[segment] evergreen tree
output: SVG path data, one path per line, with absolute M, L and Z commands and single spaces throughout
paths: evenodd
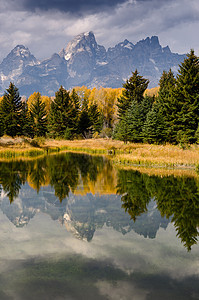
M 27 101 L 23 101 L 25 102 L 22 102 L 22 108 L 21 121 L 21 132 L 23 136 L 27 136 L 33 138 L 34 136 L 34 120 L 32 116 L 32 115 L 28 109 L 28 106 Z
M 89 117 L 88 112 L 86 109 L 83 109 L 80 115 L 79 124 L 79 133 L 80 133 L 86 138 L 90 137 L 90 134 L 92 134 L 90 126 L 91 126 L 91 122 Z
M 136 142 L 142 142 L 143 140 L 143 134 L 142 130 L 145 122 L 147 113 L 149 112 L 152 106 L 153 101 L 154 101 L 153 97 L 145 96 L 139 104 L 137 101 L 133 101 L 128 111 L 127 112 L 127 120 L 126 120 L 129 125 L 129 138 L 128 136 L 129 141 Z
M 94 131 L 99 133 L 102 129 L 103 123 L 103 118 L 98 109 L 98 107 L 96 103 L 95 104 L 91 104 L 88 110 L 88 116 L 90 120 L 91 126 L 92 126 Z
M 37 137 L 41 136 L 45 136 L 47 131 L 47 118 L 46 107 L 45 103 L 42 103 L 41 96 L 42 95 L 38 92 L 36 95 L 35 100 L 31 103 L 30 108 L 30 112 L 31 116 L 33 119 L 33 127 L 34 135 Z
M 129 125 L 128 114 L 127 112 L 121 120 L 117 123 L 114 129 L 113 135 L 113 139 L 124 141 L 124 143 L 128 143 L 126 142 L 130 140 L 130 132 Z
M 173 121 L 176 126 L 176 133 L 177 131 L 176 138 L 179 132 L 183 133 L 183 139 L 187 139 L 191 143 L 195 142 L 195 133 L 198 127 L 199 117 L 199 58 L 194 54 L 194 50 L 191 50 L 187 57 L 184 61 L 180 66 L 179 73 L 177 76 L 176 87 L 173 94 L 173 99 L 176 104 L 177 108 L 177 121 L 173 116 Z
M 79 102 L 77 96 L 73 91 L 71 97 L 70 96 L 68 91 L 66 90 L 61 86 L 59 90 L 59 91 L 56 92 L 54 101 L 52 101 L 49 116 L 49 131 L 51 136 L 54 137 L 58 136 L 63 137 L 64 137 L 65 133 L 68 129 L 72 132 L 76 132 L 78 128 L 79 108 Z
M 146 119 L 147 114 L 150 110 L 152 106 L 154 99 L 153 97 L 146 96 L 144 97 L 143 97 L 142 101 L 138 103 L 138 102 L 133 100 L 130 107 L 123 116 L 118 123 L 115 128 L 113 138 L 117 139 L 122 140 L 125 142 L 129 141 L 134 142 L 142 142 L 143 140 L 143 133 L 142 131 L 144 123 Z
M 163 71 L 163 73 L 159 81 L 159 88 L 160 86 L 158 93 L 158 102 L 159 102 L 163 105 L 165 104 L 166 106 L 166 102 L 169 97 L 171 97 L 171 95 L 176 83 L 176 80 L 173 73 L 171 69 L 170 68 L 169 72 Z
M 141 104 L 136 102 L 137 101 L 133 101 L 130 107 L 127 112 L 126 117 L 126 123 L 128 124 L 129 132 L 128 136 L 128 140 L 134 142 L 141 142 L 142 140 L 142 132 L 143 120 L 143 116 L 141 110 Z
M 199 115 L 199 59 L 195 55 L 192 49 L 180 66 L 179 73 L 176 80 L 175 80 L 171 70 L 168 73 L 164 72 L 160 80 L 160 87 L 158 100 L 161 106 L 161 110 L 165 124 L 164 128 L 166 140 L 171 143 L 183 142 L 192 143 L 196 141 L 195 135 L 198 127 Z
M 72 133 L 77 133 L 78 131 L 78 126 L 80 111 L 80 100 L 78 95 L 75 90 L 76 89 L 73 89 L 71 94 L 70 96 L 72 104 L 72 109 L 71 114 L 72 124 L 71 129 Z
M 18 89 L 16 87 L 13 83 L 10 83 L 9 87 L 4 94 L 3 99 L 1 105 L 2 113 L 2 117 L 4 121 L 4 125 L 5 133 L 10 136 L 13 137 L 19 134 L 21 134 L 21 129 L 20 122 L 22 105 L 21 98 L 19 95 Z
M 160 105 L 158 104 L 154 104 L 153 108 L 149 111 L 146 117 L 146 120 L 143 126 L 142 133 L 144 142 L 153 143 L 161 143 L 165 140 L 164 131 L 164 121 L 162 113 L 161 115 Z
M 2 106 L 0 102 L 0 137 L 4 135 L 4 121 L 3 117 Z
M 138 103 L 139 103 L 143 100 L 144 96 L 143 96 L 146 89 L 147 89 L 149 81 L 141 76 L 139 74 L 136 68 L 135 72 L 133 72 L 131 77 L 127 80 L 125 84 L 123 85 L 124 89 L 122 92 L 122 96 L 118 98 L 118 104 L 117 102 L 118 110 L 118 118 L 121 119 L 129 108 L 130 108 L 132 102 L 134 101 Z
M 118 105 L 118 114 L 119 122 L 116 127 L 114 131 L 114 138 L 119 139 L 126 141 L 133 141 L 137 142 L 142 140 L 141 134 L 144 121 L 146 115 L 148 111 L 149 104 L 144 97 L 144 93 L 148 85 L 149 81 L 138 74 L 137 69 L 132 75 L 128 81 L 123 85 L 124 89 L 121 96 L 118 100 L 117 107 Z
M 162 138 L 164 136 L 166 141 L 171 142 L 175 141 L 174 132 L 175 132 L 174 123 L 172 119 L 172 115 L 175 119 L 176 111 L 176 104 L 172 96 L 175 88 L 176 82 L 176 80 L 173 73 L 170 68 L 169 72 L 163 71 L 163 73 L 160 79 L 159 84 L 160 88 L 158 94 L 157 102 L 158 104 L 153 112 L 153 115 L 156 111 L 158 114 L 158 116 L 156 116 L 156 122 L 161 121 L 162 134 Z M 157 132 L 153 134 L 157 135 Z

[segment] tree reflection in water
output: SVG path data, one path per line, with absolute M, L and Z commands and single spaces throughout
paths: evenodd
M 98 198 L 92 199 L 88 201 L 88 205 L 92 206 L 95 202 L 95 207 L 85 207 L 86 203 L 75 201 L 79 204 L 70 205 L 71 212 L 77 214 L 74 222 L 75 226 L 81 223 L 81 228 L 77 228 L 78 232 L 91 232 L 89 240 L 93 236 L 96 226 L 100 227 L 107 223 L 116 224 L 113 226 L 116 230 L 127 233 L 132 229 L 145 236 L 155 237 L 157 230 L 161 224 L 165 228 L 169 224 L 159 220 L 157 215 L 154 219 L 142 219 L 148 229 L 141 229 L 141 224 L 138 219 L 146 214 L 152 202 L 155 203 L 162 217 L 165 217 L 173 222 L 178 236 L 189 251 L 193 245 L 197 243 L 199 234 L 198 230 L 199 222 L 199 182 L 198 178 L 166 176 L 165 177 L 151 176 L 135 171 L 119 170 L 117 174 L 117 194 L 121 195 L 122 208 L 129 213 L 134 222 L 137 222 L 137 227 L 129 224 L 119 212 L 116 208 L 117 203 L 111 202 L 112 207 L 108 208 L 108 199 L 100 202 Z M 9 199 L 11 204 L 18 196 L 20 189 L 27 181 L 38 193 L 43 185 L 53 187 L 55 196 L 60 200 L 60 213 L 63 209 L 61 203 L 64 199 L 63 205 L 66 210 L 67 200 L 70 192 L 78 194 L 78 191 L 85 190 L 85 194 L 91 191 L 86 189 L 89 184 L 93 183 L 93 194 L 101 194 L 106 187 L 106 194 L 115 195 L 115 170 L 109 161 L 100 156 L 91 156 L 82 154 L 66 153 L 68 154 L 50 155 L 43 158 L 27 161 L 23 160 L 4 162 L 0 162 L 0 192 L 4 192 Z M 130 226 L 128 230 L 124 229 L 126 225 Z M 77 205 L 81 206 L 81 211 L 79 214 L 79 209 Z M 97 212 L 106 211 L 106 214 Z M 110 186 L 109 190 L 106 186 Z M 51 201 L 50 196 L 48 201 Z
M 53 156 L 47 156 L 43 158 L 34 160 L 26 161 L 21 160 L 5 162 L 0 162 L 0 184 L 7 196 L 9 197 L 10 203 L 18 196 L 20 188 L 27 181 L 35 189 L 39 192 L 41 187 L 42 186 L 50 184 L 54 189 L 55 195 L 59 198 L 60 202 L 69 195 L 69 191 L 74 192 L 74 190 L 78 185 L 81 179 L 84 184 L 89 181 L 94 182 L 97 180 L 97 176 L 104 168 L 104 161 L 103 157 L 66 153 L 68 154 L 64 154 Z
M 199 224 L 199 182 L 197 178 L 166 176 L 168 177 L 151 176 L 135 171 L 130 171 L 120 170 L 118 173 L 118 183 L 117 190 L 119 194 L 123 195 L 121 199 L 122 201 L 122 207 L 130 214 L 131 218 L 135 221 L 137 217 L 143 213 L 147 212 L 147 206 L 152 198 L 156 200 L 157 207 L 160 212 L 162 217 L 166 216 L 168 218 L 173 222 L 177 232 L 177 235 L 187 249 L 189 251 L 193 245 L 197 243 L 199 234 L 198 230 Z

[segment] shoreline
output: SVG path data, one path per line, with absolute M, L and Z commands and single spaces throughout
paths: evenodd
M 186 148 L 188 149 L 183 149 L 178 145 L 159 145 L 149 144 L 133 143 L 123 144 L 125 142 L 108 139 L 103 139 L 71 140 L 66 140 L 36 139 L 18 138 L 2 137 L 0 140 L 0 160 L 20 158 L 31 158 L 53 153 L 66 152 L 77 152 L 91 154 L 106 155 L 117 165 L 122 165 L 134 168 L 135 167 L 176 169 L 191 169 L 197 170 L 199 163 L 199 146 L 194 144 Z

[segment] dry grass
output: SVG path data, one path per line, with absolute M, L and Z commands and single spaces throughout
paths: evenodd
M 45 145 L 49 147 L 60 147 L 60 149 L 77 150 L 97 151 L 105 153 L 112 153 L 110 152 L 117 154 L 112 158 L 115 162 L 144 165 L 149 166 L 180 167 L 193 167 L 199 164 L 199 147 L 196 145 L 191 146 L 189 149 L 185 150 L 181 149 L 179 146 L 171 145 L 160 145 L 138 144 L 132 143 L 126 144 L 122 143 L 124 142 L 105 139 L 87 139 L 89 140 L 66 141 L 46 141 Z
M 163 146 L 155 145 L 139 145 L 128 154 L 118 154 L 114 161 L 122 162 L 126 162 L 138 164 L 143 165 L 149 165 L 169 167 L 192 167 L 196 166 L 199 162 L 199 150 L 198 146 L 193 147 L 187 150 L 183 150 L 178 146 L 167 145 Z
M 43 155 L 45 153 L 44 150 L 40 149 L 30 148 L 22 149 L 16 148 L 12 148 L 14 149 L 0 149 L 0 157 L 1 161 L 3 159 L 18 158 L 25 157 L 23 158 L 33 157 L 38 156 L 36 157 Z
M 179 168 L 183 169 L 188 168 L 194 168 L 199 165 L 199 145 L 192 145 L 188 150 L 183 150 L 180 146 L 168 145 L 159 145 L 139 144 L 131 143 L 125 144 L 121 141 L 117 141 L 109 139 L 93 139 L 69 141 L 65 140 L 43 140 L 39 148 L 31 146 L 29 143 L 20 141 L 18 144 L 16 139 L 14 144 L 1 146 L 1 138 L 0 140 L 0 157 L 3 157 L 3 153 L 8 153 L 8 157 L 10 156 L 9 152 L 16 153 L 12 156 L 22 156 L 34 155 L 41 155 L 42 151 L 45 155 L 47 148 L 49 152 L 54 151 L 74 151 L 101 154 L 116 154 L 108 156 L 116 163 L 119 164 L 127 165 L 151 166 L 156 167 Z
M 63 148 L 89 150 L 105 152 L 112 149 L 113 148 L 120 150 L 123 149 L 124 143 L 120 141 L 114 141 L 110 139 L 85 139 L 83 140 L 76 140 L 72 141 L 64 140 L 46 140 L 45 145 L 45 146 L 50 147 L 58 147 L 61 149 Z

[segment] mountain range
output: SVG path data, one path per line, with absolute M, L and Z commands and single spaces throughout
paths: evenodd
M 90 88 L 97 87 L 106 87 L 117 88 L 121 87 L 126 80 L 136 68 L 140 74 L 150 80 L 149 88 L 157 86 L 163 70 L 167 71 L 171 68 L 175 75 L 178 69 L 178 65 L 184 60 L 185 56 L 176 53 L 172 53 L 168 46 L 162 47 L 157 36 L 148 37 L 134 44 L 125 39 L 124 41 L 119 43 L 115 46 L 111 47 L 106 50 L 104 46 L 98 45 L 93 32 L 86 32 L 77 36 L 64 48 L 57 54 L 53 54 L 51 58 L 40 61 L 32 54 L 29 49 L 22 45 L 17 45 L 3 60 L 0 65 L 0 94 L 3 94 L 8 87 L 11 80 L 18 87 L 21 95 L 28 96 L 34 92 L 39 92 L 43 95 L 54 96 L 55 92 L 59 89 L 60 85 L 67 89 L 77 86 L 85 85 Z

